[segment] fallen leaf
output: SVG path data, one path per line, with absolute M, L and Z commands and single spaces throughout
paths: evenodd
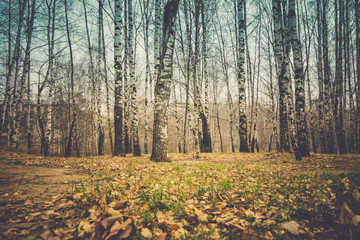
M 352 218 L 351 225 L 352 225 L 356 227 L 357 227 L 360 221 L 360 215 L 356 215 Z
M 154 236 L 153 235 L 149 229 L 147 228 L 142 228 L 141 230 L 141 234 L 144 238 L 149 239 L 150 239 Z
M 153 231 L 153 236 L 155 240 L 165 240 L 167 233 L 164 233 L 161 229 L 157 228 L 156 227 Z
M 112 209 L 114 208 L 110 208 L 109 207 L 108 212 L 111 216 L 117 216 L 121 215 L 121 212 L 117 210 Z
M 175 235 L 173 235 L 175 239 L 184 239 L 184 235 L 185 237 L 188 233 L 188 231 L 186 229 L 182 228 L 178 229 L 174 234 Z
M 156 215 L 157 217 L 158 223 L 163 223 L 167 220 L 166 219 L 165 213 L 164 215 L 161 211 L 158 211 Z
M 265 234 L 265 238 L 268 239 L 273 239 L 274 238 L 271 232 L 272 231 L 266 231 Z
M 150 207 L 146 204 L 145 204 L 141 207 L 140 212 L 143 213 L 150 210 Z
M 299 235 L 299 224 L 295 221 L 289 221 L 291 222 L 287 222 L 283 224 L 283 227 L 292 234 L 295 235 Z
M 80 237 L 84 236 L 85 233 L 89 233 L 92 232 L 94 225 L 93 225 L 86 221 L 82 220 L 81 220 L 78 227 L 78 236 Z

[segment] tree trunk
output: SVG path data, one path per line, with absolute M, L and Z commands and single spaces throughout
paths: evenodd
M 6 76 L 5 91 L 3 105 L 1 114 L 0 125 L 0 134 L 2 133 L 4 129 L 3 128 L 6 122 L 6 120 L 9 114 L 9 104 L 11 100 L 11 95 L 10 90 L 11 92 L 10 83 L 10 79 L 12 72 L 12 70 L 11 45 L 12 41 L 11 40 L 11 34 L 12 12 L 11 10 L 12 6 L 12 2 L 13 1 L 9 0 L 8 11 L 8 49 L 7 72 Z M 20 44 L 21 24 L 19 24 L 20 28 L 20 30 L 18 29 L 17 37 L 15 42 L 19 44 Z M 16 53 L 14 48 L 14 50 L 14 57 Z
M 357 153 L 360 153 L 360 4 L 359 0 L 355 0 L 355 15 L 356 35 L 356 78 L 357 97 L 356 95 L 357 103 L 356 101 L 357 109 L 356 114 L 357 118 L 356 127 L 356 145 Z
M 295 4 L 295 0 L 289 0 L 289 14 L 290 36 L 293 53 L 294 68 L 295 78 L 295 103 L 296 117 L 297 135 L 300 154 L 304 157 L 310 156 L 309 145 L 308 147 L 307 129 L 305 115 L 305 89 L 304 79 L 303 62 L 301 48 L 301 44 L 298 38 L 297 32 L 296 13 Z
M 155 0 L 155 8 L 154 12 L 155 16 L 154 31 L 154 60 L 155 66 L 154 65 L 155 74 L 154 72 L 155 86 L 157 80 L 159 76 L 160 60 L 160 54 L 161 34 L 161 0 Z M 150 97 L 152 103 L 152 84 L 150 81 Z
M 188 7 L 187 2 L 188 1 L 184 0 L 184 10 L 186 30 L 188 52 L 186 60 L 186 87 L 185 85 L 186 91 L 185 110 L 183 134 L 183 151 L 184 155 L 188 151 L 187 146 L 187 137 L 188 129 L 190 129 L 190 127 L 188 127 L 189 123 L 190 102 L 189 100 L 190 96 L 190 67 L 192 56 L 191 31 L 189 19 L 188 14 Z
M 342 1 L 335 0 L 335 42 L 336 40 L 335 47 L 336 55 L 335 86 L 335 103 L 334 107 L 335 117 L 335 124 L 336 136 L 340 154 L 346 153 L 346 142 L 344 130 L 343 107 L 343 63 L 342 59 L 343 55 L 343 43 L 342 45 L 343 39 L 343 21 L 342 23 L 343 15 L 343 5 Z
M 29 64 L 29 68 L 27 84 L 27 109 L 26 107 L 27 113 L 26 125 L 27 133 L 27 149 L 29 154 L 33 153 L 32 152 L 32 142 L 31 123 L 30 119 L 31 115 L 31 94 L 30 75 L 30 62 Z
M 173 54 L 175 42 L 175 23 L 179 2 L 179 0 L 170 0 L 166 5 L 164 11 L 163 29 L 162 48 L 160 62 L 159 76 L 156 82 L 155 91 L 155 102 L 153 143 L 151 160 L 157 162 L 169 161 L 167 154 L 168 154 L 168 136 L 167 131 L 168 119 L 167 114 L 169 103 L 171 87 L 172 77 Z
M 129 31 L 128 36 L 129 58 L 130 81 L 131 111 L 131 140 L 132 144 L 133 156 L 140 156 L 141 154 L 139 141 L 138 134 L 138 112 L 137 91 L 135 75 L 135 64 L 134 41 L 134 30 L 133 11 L 132 0 L 128 0 L 128 17 Z
M 325 153 L 335 153 L 335 144 L 333 136 L 333 112 L 331 94 L 331 84 L 330 80 L 331 72 L 328 49 L 328 38 L 327 15 L 328 10 L 327 5 L 327 0 L 322 0 L 322 39 L 323 37 L 322 44 L 323 48 L 324 74 L 324 111 L 325 133 L 325 138 L 326 142 L 325 144 L 326 150 L 325 148 Z
M 176 121 L 176 145 L 179 153 L 181 153 L 182 152 L 180 138 L 180 117 L 178 115 L 177 105 L 178 105 L 176 94 L 175 82 L 173 82 L 172 86 L 173 90 L 174 106 L 174 114 Z
M 107 66 L 105 42 L 104 28 L 103 23 L 103 19 L 102 22 L 101 30 L 102 44 L 102 56 L 104 72 L 104 76 L 106 92 L 106 104 L 107 116 L 108 130 L 108 134 L 110 145 L 111 154 L 113 155 L 114 151 L 112 132 L 112 128 L 110 115 L 110 111 L 109 86 L 107 70 Z
M 113 156 L 125 156 L 125 148 L 123 139 L 123 105 L 122 98 L 123 100 L 122 91 L 123 86 L 122 75 L 122 31 L 123 31 L 122 26 L 123 25 L 122 18 L 122 0 L 115 0 L 115 26 L 114 49 L 114 56 L 115 78 L 115 93 L 114 116 L 115 142 L 114 147 L 114 151 Z
M 35 16 L 36 4 L 36 0 L 32 0 L 31 7 L 31 15 L 28 23 L 27 36 L 27 42 L 25 52 L 25 56 L 22 75 L 20 81 L 20 87 L 19 91 L 17 95 L 16 103 L 15 107 L 16 111 L 16 116 L 14 120 L 14 127 L 12 128 L 13 132 L 11 135 L 12 136 L 11 141 L 11 147 L 16 148 L 17 148 L 19 144 L 18 140 L 20 128 L 20 123 L 22 119 L 23 115 L 23 104 L 25 93 L 26 86 L 27 74 L 29 74 L 30 59 L 30 55 L 32 36 L 34 20 Z
M 144 25 L 143 23 L 144 44 L 146 58 L 145 81 L 145 86 L 144 115 L 145 115 L 144 120 L 144 153 L 148 155 L 148 105 L 149 85 L 149 81 L 151 82 L 150 70 L 149 49 L 149 30 L 150 18 L 149 9 L 150 7 L 149 0 L 145 1 L 143 1 L 142 9 L 142 14 Z M 152 94 L 151 91 L 150 94 Z
M 273 11 L 274 33 L 274 54 L 277 61 L 278 68 L 277 70 L 277 74 L 279 85 L 279 107 L 280 129 L 280 141 L 279 150 L 289 152 L 290 150 L 288 134 L 289 130 L 288 125 L 288 110 L 286 98 L 286 84 L 282 80 L 282 67 L 284 59 L 284 49 L 283 33 L 284 31 L 281 20 L 282 16 L 280 2 L 275 0 L 272 1 Z
M 18 66 L 20 57 L 20 49 L 21 33 L 24 16 L 24 12 L 26 7 L 26 1 L 23 1 L 19 8 L 19 19 L 17 32 L 12 60 L 10 64 L 8 70 L 6 83 L 10 85 L 10 81 L 11 81 L 13 70 L 15 69 L 14 83 L 13 90 L 12 89 L 13 94 L 5 95 L 4 104 L 4 110 L 2 120 L 4 125 L 6 115 L 8 114 L 7 124 L 8 126 L 6 130 L 8 137 L 8 145 L 11 147 L 16 147 L 16 142 L 17 142 L 15 129 L 16 121 L 16 114 L 17 112 L 16 107 L 18 99 L 20 96 L 16 93 L 17 89 Z M 9 91 L 10 87 L 9 85 Z
M 65 16 L 66 26 L 67 38 L 69 47 L 70 63 L 70 90 L 69 88 L 70 94 L 70 114 L 72 109 L 72 120 L 70 126 L 67 143 L 64 156 L 66 157 L 70 157 L 72 148 L 73 136 L 75 139 L 76 135 L 76 131 L 77 129 L 76 122 L 76 111 L 75 107 L 74 88 L 74 65 L 73 60 L 72 41 L 71 43 L 69 24 L 68 15 L 67 0 L 64 1 L 65 11 Z
M 103 76 L 102 65 L 102 59 L 103 55 L 102 50 L 102 40 L 103 12 L 102 10 L 103 4 L 102 0 L 98 0 L 98 35 L 97 62 L 96 87 L 96 99 L 97 113 L 98 145 L 98 151 L 97 153 L 100 157 L 100 155 L 104 155 L 104 144 L 105 136 L 102 119 L 102 113 L 101 115 L 102 109 L 102 80 Z
M 244 69 L 245 65 L 245 46 L 244 42 L 246 37 L 244 36 L 246 27 L 244 23 L 244 8 L 245 0 L 237 0 L 238 27 L 238 46 L 237 69 L 237 79 L 238 83 L 239 103 L 239 131 L 240 143 L 239 152 L 249 152 L 248 142 L 247 135 L 247 121 L 245 112 L 246 110 L 245 80 L 245 73 Z

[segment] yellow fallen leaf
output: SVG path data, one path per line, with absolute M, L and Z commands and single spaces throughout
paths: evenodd
M 265 238 L 268 239 L 273 239 L 274 238 L 271 232 L 272 231 L 269 231 L 265 232 Z
M 166 216 L 160 211 L 158 211 L 156 215 L 158 220 L 158 223 L 164 223 L 166 220 Z
M 92 231 L 94 227 L 94 225 L 89 223 L 89 222 L 82 220 L 81 220 L 78 226 L 78 237 L 82 237 L 86 233 L 92 232 Z
M 161 229 L 157 228 L 156 227 L 153 231 L 153 236 L 155 240 L 165 240 L 167 233 L 164 233 Z
M 174 234 L 174 238 L 177 239 L 184 239 L 184 235 L 185 237 L 188 233 L 188 231 L 186 229 L 182 228 L 178 229 Z
M 117 216 L 121 215 L 121 212 L 117 210 L 112 209 L 114 208 L 110 208 L 109 207 L 108 212 L 111 216 Z
M 283 224 L 283 227 L 292 234 L 295 235 L 299 235 L 299 224 L 295 221 L 289 221 L 291 222 L 287 222 Z
M 141 207 L 140 212 L 143 213 L 150 210 L 150 207 L 146 204 L 145 204 Z
M 142 228 L 141 231 L 141 235 L 146 239 L 150 239 L 154 236 L 153 235 L 149 229 L 147 228 Z

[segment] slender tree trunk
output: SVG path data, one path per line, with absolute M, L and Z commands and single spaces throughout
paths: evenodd
M 108 130 L 108 134 L 110 145 L 111 154 L 113 155 L 114 154 L 114 150 L 112 132 L 112 128 L 110 114 L 110 105 L 109 86 L 107 70 L 107 66 L 105 42 L 105 38 L 103 22 L 102 20 L 101 32 L 102 38 L 102 56 L 104 71 L 104 76 L 106 92 L 106 104 L 107 116 Z
M 187 134 L 189 128 L 190 130 L 190 127 L 188 127 L 189 122 L 190 102 L 189 104 L 190 92 L 190 66 L 192 57 L 191 32 L 190 23 L 188 15 L 188 11 L 187 0 L 183 0 L 184 6 L 184 11 L 186 26 L 186 30 L 187 42 L 188 52 L 186 62 L 186 90 L 185 111 L 184 121 L 183 136 L 183 154 L 187 153 Z
M 200 26 L 199 22 L 200 14 L 200 0 L 195 0 L 195 12 L 194 21 L 195 27 L 194 52 L 192 66 L 193 81 L 194 101 L 194 138 L 195 152 L 195 156 L 196 158 L 200 158 L 200 150 L 201 152 L 200 145 L 200 93 L 198 83 L 199 58 L 200 50 L 199 52 L 200 44 L 199 40 L 200 30 Z
M 16 103 L 15 107 L 16 111 L 16 116 L 14 120 L 14 125 L 12 137 L 11 142 L 11 147 L 16 148 L 19 146 L 18 137 L 20 129 L 20 123 L 22 119 L 23 115 L 23 109 L 24 111 L 23 104 L 25 93 L 27 76 L 29 73 L 30 59 L 30 55 L 32 36 L 34 20 L 35 16 L 36 4 L 36 0 L 32 0 L 31 5 L 31 15 L 29 19 L 27 33 L 27 42 L 25 52 L 25 56 L 22 75 L 20 81 L 20 87 L 19 91 L 17 95 Z
M 296 13 L 295 4 L 295 0 L 289 0 L 289 19 L 291 42 L 293 52 L 293 56 L 295 77 L 295 103 L 296 117 L 297 135 L 300 154 L 304 157 L 310 156 L 309 145 L 308 147 L 307 129 L 305 115 L 305 81 L 304 79 L 305 77 L 303 69 L 303 61 L 302 57 L 301 44 L 298 38 L 297 32 Z
M 176 143 L 179 154 L 180 153 L 182 152 L 180 138 L 180 117 L 178 116 L 178 112 L 177 107 L 178 103 L 177 99 L 176 94 L 175 82 L 173 82 L 172 86 L 173 90 L 174 106 L 174 114 L 176 121 Z
M 102 0 L 98 0 L 98 33 L 97 60 L 97 64 L 96 69 L 97 67 L 96 82 L 96 98 L 97 114 L 97 118 L 98 140 L 98 151 L 97 153 L 100 157 L 100 155 L 104 155 L 104 144 L 105 136 L 102 119 L 102 113 L 101 115 L 102 109 L 102 80 L 103 76 L 102 65 L 102 59 L 103 55 L 102 50 L 102 40 L 103 12 L 102 10 L 103 4 Z
M 207 43 L 208 35 L 206 28 L 205 9 L 204 11 L 205 6 L 204 6 L 206 1 L 202 0 L 201 1 L 201 9 L 202 29 L 202 44 L 203 68 L 204 88 L 205 97 L 204 106 L 204 112 L 206 120 L 206 123 L 209 127 L 209 121 L 210 117 L 209 112 L 209 87 L 207 59 L 208 57 Z M 210 140 L 210 147 L 211 145 L 211 138 Z M 203 146 L 206 147 L 208 146 Z
M 145 87 L 144 113 L 145 114 L 144 121 L 144 153 L 148 155 L 148 105 L 149 85 L 149 81 L 151 82 L 150 70 L 149 49 L 149 21 L 150 23 L 149 9 L 150 7 L 149 0 L 145 1 L 143 1 L 142 10 L 142 15 L 144 24 L 143 25 L 144 41 L 144 45 L 146 58 Z M 150 94 L 152 94 L 151 91 Z
M 74 70 L 73 57 L 72 44 L 70 36 L 69 22 L 68 17 L 68 13 L 67 0 L 64 0 L 65 12 L 66 29 L 69 48 L 70 62 L 70 114 L 72 110 L 72 119 L 68 135 L 68 140 L 66 145 L 64 157 L 70 157 L 71 155 L 73 139 L 74 138 L 76 137 L 76 114 L 74 92 Z
M 360 153 L 360 4 L 359 0 L 355 0 L 355 15 L 356 35 L 356 81 L 357 97 L 356 95 L 357 103 L 356 101 L 357 109 L 356 114 L 357 118 L 356 127 L 357 128 L 356 133 L 356 148 L 358 153 Z
M 114 151 L 113 156 L 125 156 L 125 148 L 123 134 L 124 136 L 123 129 L 123 105 L 122 98 L 123 100 L 122 91 L 123 86 L 122 73 L 123 75 L 122 68 L 122 34 L 123 28 L 122 30 L 123 25 L 122 18 L 122 0 L 115 0 L 115 26 L 114 49 L 114 56 L 115 78 L 115 93 L 114 116 L 114 122 L 115 136 Z
M 321 150 L 323 152 L 325 152 L 326 146 L 325 131 L 326 131 L 324 119 L 324 86 L 323 65 L 322 38 L 322 26 L 322 19 L 321 0 L 317 0 L 317 28 L 318 32 L 317 41 L 317 65 L 318 87 L 319 91 L 318 104 L 319 126 L 320 130 Z
M 217 79 L 215 79 L 213 84 L 214 92 L 214 104 L 216 112 L 216 117 L 217 129 L 219 134 L 220 146 L 220 152 L 224 152 L 223 145 L 222 133 L 221 130 L 220 117 L 218 105 L 217 99 L 218 99 Z
M 30 75 L 30 62 L 29 64 L 29 69 L 27 83 L 27 109 L 26 107 L 27 113 L 26 125 L 27 133 L 27 149 L 29 154 L 33 153 L 32 152 L 32 141 L 31 124 L 31 120 L 30 122 L 31 114 L 31 94 Z
M 272 134 L 270 139 L 269 148 L 269 153 L 271 150 L 271 143 L 274 142 L 276 151 L 279 151 L 279 147 L 278 134 L 276 119 L 277 115 L 276 111 L 277 107 L 276 107 L 274 90 L 273 77 L 273 67 L 271 54 L 270 49 L 270 33 L 268 30 L 268 38 L 267 45 L 269 50 L 268 53 L 268 61 L 270 76 L 270 90 L 271 110 L 271 114 Z
M 124 45 L 125 53 L 123 63 L 124 63 L 123 68 L 123 74 L 124 96 L 124 112 L 123 131 L 124 135 L 123 136 L 125 148 L 125 153 L 132 153 L 131 146 L 131 138 L 130 134 L 131 126 L 131 118 L 130 114 L 131 114 L 130 110 L 131 106 L 131 97 L 130 93 L 131 91 L 130 87 L 129 72 L 129 54 L 130 56 L 129 47 L 129 42 L 128 9 L 128 1 L 130 0 L 125 0 L 124 3 L 124 23 L 123 27 L 124 31 Z M 129 130 L 129 126 L 130 124 L 130 128 Z
M 46 143 L 44 146 L 44 155 L 49 157 L 50 153 L 50 148 L 52 140 L 51 134 L 53 126 L 52 127 L 53 119 L 53 112 L 54 100 L 54 96 L 53 96 L 55 88 L 54 69 L 54 41 L 55 31 L 55 8 L 56 0 L 54 0 L 47 4 L 48 12 L 48 23 L 47 30 L 48 46 L 49 64 L 48 68 L 49 76 L 49 92 L 48 99 L 49 104 L 47 110 L 47 114 L 46 137 Z
M 277 75 L 279 84 L 279 107 L 280 129 L 280 141 L 279 150 L 288 152 L 290 149 L 288 135 L 289 130 L 288 127 L 288 110 L 286 98 L 286 84 L 282 80 L 282 67 L 284 59 L 284 52 L 283 47 L 284 49 L 284 43 L 282 37 L 284 31 L 281 20 L 282 17 L 281 12 L 281 6 L 279 1 L 272 0 L 273 11 L 274 31 L 274 52 L 278 67 L 277 71 Z
M 172 77 L 173 54 L 175 42 L 175 22 L 179 4 L 179 0 L 170 0 L 166 5 L 164 11 L 163 27 L 162 48 L 160 62 L 159 76 L 156 82 L 155 91 L 155 102 L 153 143 L 151 160 L 157 162 L 169 161 L 168 156 L 168 136 L 167 132 L 168 118 L 167 114 L 169 103 L 171 87 Z
M 342 1 L 335 0 L 335 37 L 336 45 L 335 43 L 336 59 L 335 86 L 335 104 L 334 108 L 335 116 L 335 124 L 336 136 L 340 154 L 346 153 L 346 142 L 344 130 L 343 107 L 343 63 L 342 59 L 343 55 L 343 21 L 342 23 L 343 15 L 343 5 Z
M 246 4 L 245 0 L 237 0 L 238 27 L 238 48 L 237 71 L 238 90 L 239 96 L 239 131 L 240 143 L 239 152 L 249 152 L 248 142 L 247 137 L 247 121 L 245 112 L 246 108 L 245 82 L 246 81 L 244 68 L 245 66 L 245 43 L 244 45 L 245 37 L 245 29 L 246 27 L 244 23 L 244 4 Z
M 135 156 L 140 156 L 141 154 L 139 141 L 138 134 L 138 112 L 137 91 L 135 75 L 135 64 L 134 41 L 134 30 L 133 11 L 132 0 L 128 0 L 128 17 L 129 31 L 128 35 L 129 59 L 130 80 L 131 112 L 131 138 L 133 154 Z
M 155 0 L 155 7 L 154 12 L 155 16 L 154 31 L 154 61 L 155 65 L 154 68 L 155 74 L 154 72 L 155 86 L 159 75 L 160 61 L 160 54 L 161 34 L 161 24 L 162 26 L 161 19 L 161 0 Z M 150 82 L 150 97 L 152 103 L 152 82 Z
M 11 38 L 11 34 L 12 12 L 11 10 L 12 6 L 12 2 L 13 1 L 9 0 L 8 7 L 8 50 L 7 71 L 5 87 L 5 91 L 3 105 L 1 114 L 0 125 L 0 135 L 3 131 L 3 128 L 6 122 L 6 118 L 8 117 L 9 104 L 11 100 L 11 95 L 10 90 L 11 92 L 10 83 L 10 79 L 12 68 L 11 47 L 11 42 L 12 44 Z M 20 35 L 18 35 L 16 41 L 20 43 Z M 21 32 L 21 24 L 20 26 L 20 30 L 18 30 L 18 34 L 22 33 Z M 15 54 L 15 49 L 14 52 Z
M 16 147 L 17 138 L 16 127 L 16 117 L 17 111 L 16 106 L 19 98 L 21 97 L 16 93 L 17 89 L 18 66 L 20 57 L 20 49 L 21 33 L 24 17 L 24 13 L 26 6 L 26 1 L 22 1 L 21 5 L 19 0 L 19 19 L 16 38 L 14 48 L 13 56 L 10 64 L 8 70 L 7 77 L 6 81 L 10 84 L 13 72 L 15 68 L 14 84 L 12 92 L 9 96 L 5 96 L 4 103 L 5 109 L 4 114 L 2 120 L 4 125 L 5 121 L 6 114 L 8 114 L 7 124 L 8 124 L 7 130 L 8 140 L 8 145 L 13 148 Z
M 96 132 L 97 124 L 95 118 L 96 107 L 95 106 L 96 102 L 95 98 L 96 85 L 94 67 L 94 63 L 92 51 L 91 41 L 88 24 L 87 11 L 85 0 L 82 0 L 83 4 L 84 12 L 85 23 L 87 39 L 89 58 L 89 77 L 91 81 L 91 113 L 92 131 L 91 131 L 94 137 L 94 139 L 97 139 L 97 130 Z M 96 149 L 98 149 L 98 147 L 96 147 L 95 151 L 96 152 Z M 97 146 L 96 142 L 94 145 Z M 90 154 L 93 154 L 91 151 Z M 95 154 L 97 154 L 98 153 L 94 153 Z
M 328 48 L 328 36 L 327 17 L 327 13 L 328 9 L 327 4 L 328 0 L 322 0 L 322 38 L 323 36 L 322 44 L 323 48 L 324 74 L 324 110 L 325 134 L 325 138 L 326 142 L 325 144 L 326 150 L 325 148 L 325 153 L 335 153 L 335 142 L 333 136 L 333 110 L 332 105 L 331 88 L 331 84 L 330 80 L 331 72 L 329 57 Z

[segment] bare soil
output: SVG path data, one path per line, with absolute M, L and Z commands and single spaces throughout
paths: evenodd
M 24 224 L 14 219 L 24 216 L 26 216 L 31 213 L 46 211 L 52 203 L 51 200 L 63 192 L 71 188 L 71 185 L 78 183 L 88 177 L 87 171 L 76 169 L 52 167 L 29 166 L 16 164 L 2 163 L 1 161 L 0 166 L 0 232 L 4 232 L 9 229 L 16 228 L 25 230 L 30 228 L 43 227 L 45 223 L 38 222 L 36 226 L 32 224 Z

